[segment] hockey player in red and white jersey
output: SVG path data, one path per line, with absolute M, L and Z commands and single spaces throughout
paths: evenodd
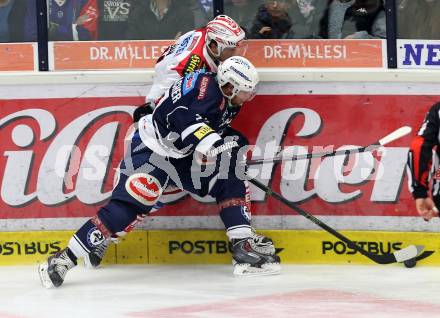
M 136 124 L 144 116 L 151 114 L 161 96 L 178 80 L 184 76 L 195 71 L 202 69 L 208 72 L 216 73 L 219 64 L 232 56 L 240 56 L 244 53 L 245 47 L 242 43 L 245 38 L 245 32 L 233 19 L 225 15 L 219 15 L 209 22 L 205 27 L 188 32 L 180 37 L 176 42 L 167 48 L 158 60 L 155 67 L 155 75 L 153 84 L 146 98 L 146 103 L 136 109 L 133 115 L 133 119 Z M 164 193 L 163 197 L 167 202 L 167 195 L 181 192 L 176 187 L 169 187 Z M 236 136 L 240 134 L 229 127 L 227 134 Z M 159 202 L 156 209 L 153 212 L 160 208 L 162 204 Z M 138 222 L 142 221 L 145 216 L 139 218 Z
M 167 49 L 158 60 L 155 69 L 155 76 L 153 84 L 146 98 L 146 103 L 136 109 L 133 116 L 134 122 L 138 122 L 141 117 L 151 113 L 155 106 L 156 101 L 170 88 L 172 84 L 183 76 L 200 69 L 216 73 L 218 64 L 230 57 L 239 55 L 244 48 L 242 44 L 245 37 L 245 33 L 241 27 L 232 19 L 225 15 L 220 15 L 208 23 L 205 27 L 188 32 L 180 37 L 176 42 L 167 48 Z

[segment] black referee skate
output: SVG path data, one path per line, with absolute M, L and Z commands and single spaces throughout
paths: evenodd
M 241 276 L 258 276 L 280 274 L 281 269 L 279 256 L 275 254 L 276 252 L 274 245 L 271 239 L 264 236 L 255 234 L 254 236 L 242 239 L 232 239 L 233 248 L 232 246 L 233 253 L 234 275 Z
M 72 268 L 77 265 L 77 261 L 70 258 L 66 249 L 63 250 L 49 257 L 45 263 L 40 264 L 38 269 L 41 282 L 45 288 L 50 288 L 57 287 L 61 286 L 64 281 L 65 276 L 67 272 Z

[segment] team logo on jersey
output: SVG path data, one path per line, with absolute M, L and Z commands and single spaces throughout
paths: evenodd
M 88 231 L 87 236 L 87 240 L 89 244 L 89 246 L 96 246 L 102 243 L 105 239 L 104 235 L 101 232 L 98 228 L 94 227 Z
M 202 68 L 201 66 L 202 62 L 201 57 L 195 54 L 192 54 L 189 58 L 187 62 L 184 67 L 184 74 L 188 74 L 193 72 L 197 69 Z
M 198 100 L 202 100 L 205 98 L 206 94 L 206 92 L 210 79 L 209 77 L 205 76 L 205 78 L 204 76 L 200 82 L 199 87 L 199 93 L 197 98 Z
M 204 125 L 200 127 L 194 134 L 199 140 L 203 139 L 206 135 L 212 132 L 214 132 L 214 130 L 210 127 L 206 125 Z
M 154 177 L 150 175 L 143 173 L 138 173 L 133 175 L 128 178 L 125 185 L 128 193 L 135 199 L 144 205 L 151 206 L 155 204 L 159 198 L 161 193 L 161 186 L 158 180 Z
M 196 72 L 186 75 L 183 83 L 183 87 L 182 91 L 183 95 L 185 95 L 193 89 L 194 89 L 197 78 L 198 78 L 199 72 Z

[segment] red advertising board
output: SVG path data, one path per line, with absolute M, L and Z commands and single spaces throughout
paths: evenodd
M 384 68 L 384 40 L 371 39 L 373 40 L 251 40 L 246 43 L 245 56 L 258 67 L 296 67 L 355 68 Z M 85 70 L 118 69 L 152 68 L 160 55 L 172 42 L 167 40 L 159 41 L 117 41 L 85 42 L 50 42 L 51 67 L 55 70 Z
M 247 42 L 247 48 L 245 56 L 250 59 L 253 64 L 258 67 L 279 67 L 334 68 L 380 68 L 384 67 L 383 59 L 384 55 L 384 41 L 375 39 L 377 40 L 251 40 Z
M 37 70 L 38 61 L 36 57 L 36 43 L 0 43 L 0 71 L 32 71 Z
M 137 105 L 143 102 L 141 97 L 98 97 L 22 99 L 0 100 L 0 152 L 0 179 L 1 187 L 0 218 L 6 219 L 91 216 L 108 198 L 111 190 L 116 167 L 123 154 L 123 139 L 131 123 L 130 112 L 134 109 L 128 105 Z M 245 105 L 234 124 L 236 128 L 244 132 L 252 143 L 263 149 L 269 144 L 282 147 L 295 146 L 294 151 L 318 151 L 324 149 L 337 149 L 343 146 L 353 145 L 366 146 L 402 126 L 407 125 L 417 129 L 428 107 L 438 100 L 440 96 L 346 95 L 259 95 L 250 103 Z M 406 136 L 388 145 L 384 151 L 364 154 L 360 159 L 329 158 L 298 161 L 295 165 L 267 165 L 264 173 L 269 176 L 268 184 L 274 189 L 314 214 L 327 215 L 403 216 L 416 215 L 410 195 L 407 189 L 404 167 L 411 136 Z M 174 215 L 189 216 L 218 215 L 216 204 L 204 204 L 188 197 L 175 201 L 154 215 Z M 253 197 L 253 215 L 282 215 L 293 213 L 278 202 L 255 191 Z M 101 175 L 94 170 L 96 166 L 103 167 Z M 260 153 L 255 152 L 254 157 L 262 157 Z M 264 152 L 266 157 L 270 157 L 270 152 Z M 90 164 L 95 159 L 95 165 Z
M 51 66 L 53 70 L 85 70 L 147 68 L 153 68 L 156 61 L 162 53 L 173 41 L 162 40 L 160 41 L 132 41 L 88 42 L 51 42 L 50 46 Z

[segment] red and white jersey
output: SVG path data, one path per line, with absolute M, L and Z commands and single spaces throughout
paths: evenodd
M 217 66 L 213 59 L 209 56 L 206 46 L 206 28 L 201 28 L 189 32 L 183 35 L 172 45 L 165 51 L 159 59 L 155 67 L 155 76 L 153 84 L 145 100 L 154 104 L 172 85 L 176 81 L 185 75 L 199 69 L 204 69 L 211 72 L 217 72 Z

